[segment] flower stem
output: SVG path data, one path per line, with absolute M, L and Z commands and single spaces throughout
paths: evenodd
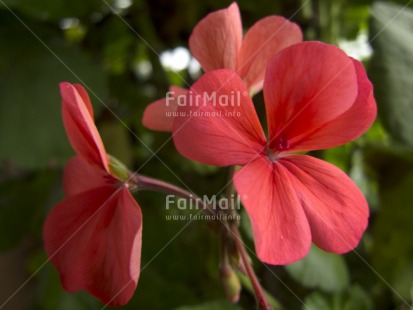
M 214 209 L 209 205 L 204 203 L 203 200 L 196 195 L 186 190 L 179 187 L 163 181 L 149 177 L 141 175 L 135 176 L 130 176 L 134 184 L 137 185 L 138 189 L 146 189 L 163 192 L 169 194 L 175 195 L 189 200 L 194 202 L 197 204 L 201 204 L 205 212 L 212 214 L 216 213 Z
M 239 254 L 252 285 L 255 293 L 258 305 L 258 309 L 263 310 L 271 310 L 273 309 L 268 301 L 256 275 L 252 267 L 246 250 L 242 239 L 237 226 L 235 225 L 231 225 L 231 231 L 234 238 L 235 243 L 238 250 Z
M 252 266 L 248 255 L 242 238 L 239 231 L 237 222 L 231 222 L 227 227 L 230 231 L 232 235 L 235 245 L 239 255 L 240 259 L 254 290 L 256 297 L 258 305 L 258 309 L 263 310 L 271 310 L 273 309 L 268 301 L 257 277 Z M 231 166 L 229 172 L 228 179 L 230 184 L 227 188 L 225 194 L 229 200 L 234 190 L 233 183 L 233 178 L 235 171 L 235 166 Z M 231 209 L 230 212 L 234 215 L 238 214 L 234 205 L 231 205 Z

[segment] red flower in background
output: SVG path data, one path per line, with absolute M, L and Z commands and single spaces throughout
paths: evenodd
M 269 16 L 258 21 L 248 30 L 243 38 L 242 24 L 238 5 L 234 2 L 227 8 L 209 14 L 196 25 L 189 39 L 189 47 L 192 54 L 198 61 L 205 72 L 223 68 L 232 70 L 245 80 L 249 92 L 254 93 L 259 92 L 262 88 L 266 66 L 268 61 L 274 54 L 291 45 L 302 41 L 302 34 L 300 28 L 295 24 L 280 16 Z M 173 117 L 165 115 L 167 111 L 176 111 L 177 105 L 174 99 L 170 98 L 167 105 L 166 99 L 158 100 L 149 105 L 145 110 L 142 121 L 144 126 L 152 130 L 171 131 L 173 121 Z M 169 90 L 175 92 L 175 97 L 186 93 L 186 89 L 175 87 Z
M 130 193 L 127 182 L 112 171 L 113 163 L 107 154 L 93 120 L 93 109 L 86 91 L 78 84 L 60 83 L 60 89 L 63 100 L 62 111 L 65 128 L 70 141 L 77 154 L 66 165 L 64 173 L 64 187 L 66 198 L 52 209 L 45 222 L 43 233 L 46 251 L 51 261 L 58 270 L 62 284 L 67 291 L 72 292 L 84 289 L 98 298 L 104 303 L 114 306 L 126 304 L 133 295 L 138 281 L 140 268 L 142 221 L 141 209 Z
M 251 220 L 257 254 L 262 261 L 271 264 L 287 264 L 298 260 L 307 254 L 312 241 L 323 250 L 336 253 L 344 253 L 356 247 L 367 225 L 369 213 L 367 202 L 358 188 L 345 173 L 329 163 L 309 156 L 296 154 L 297 152 L 334 147 L 356 139 L 370 127 L 376 117 L 376 106 L 370 82 L 361 63 L 348 57 L 344 52 L 333 46 L 317 42 L 296 43 L 275 55 L 268 64 L 264 82 L 264 95 L 268 126 L 268 140 L 266 138 L 250 97 L 244 96 L 238 106 L 222 106 L 211 101 L 204 102 L 198 106 L 182 106 L 177 110 L 187 116 L 176 117 L 173 127 L 174 141 L 179 152 L 186 157 L 205 164 L 222 166 L 235 165 L 244 166 L 234 174 L 234 184 Z M 227 96 L 232 92 L 244 93 L 248 88 L 241 78 L 229 70 L 222 69 L 207 73 L 194 84 L 187 96 L 192 97 L 205 92 L 209 94 L 216 93 L 216 98 Z

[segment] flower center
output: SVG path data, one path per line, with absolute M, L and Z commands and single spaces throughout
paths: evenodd
M 278 153 L 270 148 L 267 148 L 266 153 L 267 156 L 270 161 L 273 162 L 277 161 L 278 157 Z
M 276 140 L 269 145 L 268 146 L 266 152 L 267 157 L 268 157 L 271 162 L 274 162 L 280 158 L 280 153 L 287 151 L 290 145 L 289 146 L 288 140 L 282 139 L 284 138 L 278 138 L 280 139 Z

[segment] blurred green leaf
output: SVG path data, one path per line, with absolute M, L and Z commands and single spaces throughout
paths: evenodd
M 315 292 L 306 297 L 304 301 L 304 305 L 303 305 L 302 309 L 311 310 L 331 310 L 331 306 L 330 306 L 328 301 L 327 298 L 320 293 L 316 292 Z
M 377 209 L 379 201 L 378 192 L 378 186 L 376 178 L 372 174 L 367 168 L 365 164 L 364 156 L 365 156 L 363 148 L 359 148 L 354 151 L 352 155 L 352 165 L 349 174 L 352 179 L 360 189 L 366 198 L 369 204 L 370 209 L 373 210 Z
M 396 275 L 393 282 L 394 288 L 403 299 L 412 301 L 413 300 L 411 294 L 413 287 L 413 263 L 412 263 L 408 266 L 407 266 L 397 274 Z M 398 296 L 395 297 L 398 299 Z
M 399 146 L 386 146 L 368 145 L 365 151 L 365 164 L 376 172 L 378 183 L 379 205 L 379 211 L 376 215 L 372 227 L 372 256 L 371 260 L 373 266 L 383 279 L 388 282 L 397 293 L 391 292 L 394 296 L 394 300 L 398 303 L 402 302 L 399 295 L 406 299 L 410 299 L 409 290 L 411 284 L 413 253 L 413 241 L 410 239 L 413 234 L 413 228 L 410 221 L 413 217 L 413 210 L 412 206 L 413 196 L 412 188 L 413 180 L 413 151 L 404 148 Z
M 343 12 L 342 10 L 341 33 L 342 37 L 349 39 L 355 39 L 362 29 L 367 29 L 367 24 L 369 13 L 370 6 L 362 3 L 354 1 L 353 5 L 349 5 L 345 6 Z
M 239 305 L 233 304 L 228 301 L 224 300 L 220 300 L 216 301 L 213 301 L 198 305 L 188 306 L 184 306 L 177 308 L 173 309 L 176 310 L 240 310 L 242 309 Z
M 344 307 L 341 309 L 346 310 L 368 310 L 373 309 L 373 306 L 371 301 L 368 295 L 361 287 L 356 285 L 356 286 L 351 287 L 348 293 L 348 298 L 344 303 Z
M 413 260 L 413 241 L 411 237 L 413 234 L 413 227 L 411 222 L 413 217 L 413 210 L 412 206 L 413 196 L 412 186 L 413 182 L 413 170 L 395 172 L 390 173 L 386 170 L 388 176 L 382 176 L 387 179 L 384 184 L 381 179 L 380 194 L 380 212 L 377 216 L 373 229 L 373 240 L 375 240 L 373 247 L 373 265 L 384 279 L 392 283 L 402 274 L 407 272 L 410 267 Z M 396 285 L 395 289 L 400 289 L 400 285 Z M 404 292 L 398 291 L 399 295 Z M 396 175 L 399 179 L 392 177 Z M 389 185 L 390 181 L 393 184 Z
M 50 195 L 51 187 L 56 178 L 56 173 L 48 171 L 42 171 L 38 173 L 33 173 L 25 177 L 13 180 L 7 180 L 0 183 L 0 251 L 3 251 L 16 245 L 25 234 L 34 230 L 37 231 L 41 224 L 43 217 L 43 209 L 47 202 Z
M 318 292 L 315 292 L 306 297 L 302 309 L 311 310 L 332 310 L 330 309 L 339 310 L 369 310 L 373 309 L 372 303 L 369 297 L 365 291 L 359 286 L 355 285 L 344 292 L 335 294 L 330 296 L 327 296 Z
M 293 278 L 307 288 L 314 288 L 318 287 L 327 292 L 337 292 L 342 290 L 348 286 L 349 282 L 348 269 L 342 256 L 325 252 L 312 244 L 310 252 L 306 257 L 299 261 L 285 266 L 286 269 Z
M 109 72 L 115 75 L 121 75 L 127 68 L 127 66 L 131 60 L 133 48 L 136 44 L 136 38 L 125 23 L 120 18 L 112 18 L 108 22 L 96 35 L 103 41 L 103 49 L 104 65 Z M 95 40 L 99 38 L 94 38 Z
M 413 147 L 413 93 L 412 89 L 413 81 L 413 44 L 413 10 L 394 4 L 379 2 L 373 5 L 372 14 L 370 22 L 370 38 L 374 51 L 370 66 L 370 75 L 374 85 L 375 96 L 379 107 L 379 113 L 384 125 L 392 136 L 396 141 Z
M 328 149 L 323 152 L 323 159 L 333 164 L 338 167 L 342 170 L 347 172 L 351 163 L 351 155 L 354 150 L 354 145 L 350 143 L 337 147 Z
M 63 42 L 50 31 L 45 31 L 44 45 L 37 40 L 27 29 L 14 23 L 14 34 L 0 32 L 0 40 L 7 43 L 0 46 L 0 59 L 6 57 L 8 63 L 3 63 L 4 67 L 0 74 L 0 139 L 2 146 L 0 150 L 0 160 L 7 159 L 19 166 L 29 168 L 41 167 L 50 164 L 59 164 L 66 160 L 73 152 L 69 144 L 63 127 L 61 113 L 61 100 L 59 92 L 59 82 L 64 81 L 83 83 L 101 98 L 105 98 L 105 74 L 89 59 L 80 50 Z M 101 108 L 102 104 L 91 94 L 91 100 Z M 8 17 L 10 22 L 15 22 L 12 18 Z M 3 62 L 0 60 L 0 69 Z

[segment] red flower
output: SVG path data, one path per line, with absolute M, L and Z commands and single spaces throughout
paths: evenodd
M 62 284 L 67 291 L 72 292 L 84 289 L 98 298 L 104 303 L 114 306 L 127 304 L 135 291 L 139 276 L 140 266 L 142 222 L 142 216 L 140 208 L 130 193 L 126 181 L 112 171 L 113 163 L 107 154 L 93 120 L 93 111 L 87 92 L 79 85 L 72 85 L 68 83 L 60 83 L 60 90 L 63 98 L 62 109 L 64 124 L 70 141 L 77 154 L 66 165 L 64 173 L 64 189 L 67 197 L 52 209 L 45 222 L 43 233 L 46 251 L 51 261 L 58 270 Z
M 264 91 L 268 128 L 268 140 L 265 136 L 252 102 L 249 96 L 243 96 L 239 105 L 220 105 L 212 101 L 205 101 L 197 106 L 182 106 L 177 110 L 185 115 L 176 118 L 173 128 L 175 145 L 182 155 L 205 164 L 222 166 L 239 165 L 244 166 L 235 173 L 233 182 L 251 220 L 257 254 L 262 261 L 271 264 L 287 264 L 298 260 L 307 254 L 312 241 L 323 250 L 336 253 L 344 253 L 356 247 L 367 225 L 369 212 L 367 202 L 358 188 L 341 170 L 326 162 L 297 152 L 322 149 L 337 146 L 356 139 L 370 127 L 376 116 L 376 106 L 371 85 L 361 63 L 350 58 L 338 48 L 318 42 L 306 42 L 291 46 L 278 53 L 269 61 L 264 82 Z M 217 99 L 233 92 L 244 93 L 247 87 L 240 77 L 225 69 L 208 72 L 194 84 L 188 97 L 193 97 L 203 93 L 211 94 L 215 92 Z
M 243 38 L 242 24 L 238 5 L 234 2 L 227 8 L 209 14 L 196 25 L 189 39 L 189 47 L 192 54 L 199 62 L 205 72 L 223 68 L 230 69 L 238 73 L 245 81 L 251 94 L 261 91 L 266 66 L 268 61 L 274 54 L 291 45 L 302 41 L 302 34 L 300 28 L 295 24 L 280 16 L 269 16 L 258 21 L 248 30 Z M 152 130 L 171 131 L 172 127 L 173 116 L 168 116 L 166 112 L 175 111 L 178 107 L 173 97 L 166 105 L 166 99 L 158 100 L 149 105 L 144 113 L 142 121 L 144 126 Z M 182 88 L 177 87 L 169 90 L 175 92 L 175 97 L 183 94 L 187 91 Z

